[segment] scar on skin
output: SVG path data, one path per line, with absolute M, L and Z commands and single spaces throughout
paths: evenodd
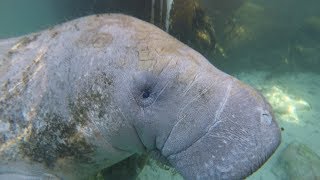
M 18 43 L 13 46 L 8 52 L 10 54 L 14 53 L 16 51 L 21 48 L 26 46 L 32 42 L 36 40 L 39 35 L 40 34 L 36 34 L 30 37 L 24 37 L 19 40 Z
M 51 34 L 51 38 L 55 38 L 59 33 L 58 31 L 53 31 Z
M 113 36 L 111 34 L 107 33 L 100 33 L 96 34 L 95 32 L 87 32 L 83 34 L 77 42 L 77 45 L 81 47 L 88 47 L 88 45 L 90 45 L 95 48 L 101 48 L 105 47 L 110 44 L 111 44 L 113 40 Z
M 99 33 L 101 34 L 94 35 L 92 38 L 92 43 L 95 48 L 101 48 L 105 46 L 106 45 L 111 43 L 113 39 L 112 35 L 108 33 Z

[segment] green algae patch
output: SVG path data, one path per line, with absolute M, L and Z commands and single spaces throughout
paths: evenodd
M 88 155 L 94 151 L 92 147 L 77 131 L 75 122 L 69 122 L 67 121 L 57 114 L 53 113 L 47 113 L 42 116 L 44 125 L 37 127 L 34 123 L 31 129 L 30 135 L 23 140 L 20 145 L 20 151 L 23 152 L 24 156 L 34 161 L 38 162 L 43 163 L 49 167 L 54 167 L 55 163 L 59 158 L 63 158 L 68 157 L 80 161 L 88 162 L 90 159 Z
M 110 103 L 111 99 L 108 95 L 104 95 L 96 91 L 92 91 L 94 92 L 86 93 L 81 93 L 81 95 L 76 98 L 75 102 L 71 101 L 70 100 L 69 106 L 70 112 L 74 120 L 74 121 L 83 126 L 87 124 L 89 119 L 89 115 L 88 114 L 90 110 L 94 107 L 97 107 L 94 109 L 98 111 L 98 117 L 101 118 L 107 113 L 106 106 Z
M 216 42 L 215 38 L 215 34 L 212 22 L 210 18 L 203 9 L 200 5 L 199 0 L 175 0 L 173 4 L 173 8 L 171 13 L 170 22 L 170 28 L 169 32 L 174 36 L 183 42 L 187 44 L 201 53 L 205 55 L 208 55 L 214 51 Z

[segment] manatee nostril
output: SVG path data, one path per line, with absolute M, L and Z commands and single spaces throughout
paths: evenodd
M 272 116 L 269 114 L 271 113 L 269 113 L 265 111 L 261 113 L 261 117 L 260 118 L 261 122 L 266 123 L 264 124 L 270 125 L 272 121 Z

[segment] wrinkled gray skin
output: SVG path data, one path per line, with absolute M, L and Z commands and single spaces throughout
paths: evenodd
M 280 143 L 280 132 L 272 114 L 270 106 L 261 95 L 252 88 L 215 68 L 201 55 L 156 27 L 140 20 L 123 15 L 113 14 L 95 16 L 90 16 L 74 20 L 45 31 L 18 38 L 0 41 L 0 179 L 11 178 L 44 178 L 85 179 L 101 170 L 114 164 L 135 153 L 142 153 L 153 150 L 157 151 L 186 179 L 241 179 L 256 171 L 271 155 Z

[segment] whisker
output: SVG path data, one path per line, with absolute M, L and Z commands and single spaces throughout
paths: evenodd
M 164 86 L 160 91 L 153 103 L 150 105 L 150 107 L 156 102 L 159 97 L 164 91 L 167 87 L 169 83 L 169 79 Z
M 198 79 L 199 77 L 200 72 L 196 74 L 191 82 L 192 83 L 189 83 L 186 89 L 183 93 L 183 97 L 186 96 L 186 95 L 188 92 L 193 86 Z
M 177 119 L 178 119 L 174 126 L 171 128 L 170 132 L 165 141 L 165 142 L 162 147 L 161 150 L 162 151 L 165 146 L 166 143 L 168 139 L 171 135 L 173 130 L 184 118 L 185 117 L 181 118 L 181 115 L 185 108 L 195 101 L 199 99 L 200 98 L 202 94 L 206 93 L 209 89 L 212 89 L 210 88 L 214 86 L 213 85 L 212 83 L 209 87 L 205 88 L 205 90 L 201 93 L 188 103 L 178 112 Z
M 218 120 L 217 122 L 217 120 L 220 116 L 220 115 L 222 112 L 228 99 L 230 96 L 231 89 L 233 84 L 233 81 L 232 81 L 228 84 L 227 91 L 224 98 L 223 99 L 222 103 L 218 109 L 215 114 L 215 117 L 213 123 L 203 135 L 198 138 L 192 143 L 182 151 L 181 152 L 187 151 L 192 145 L 196 143 L 201 139 L 207 135 L 211 130 L 211 129 L 215 127 L 220 123 L 223 121 Z
M 117 108 L 124 119 L 128 124 L 129 122 L 129 124 L 133 129 L 134 130 L 137 137 L 138 137 L 139 141 L 142 145 L 144 147 L 145 149 L 145 147 L 138 133 L 136 128 L 135 127 L 132 123 L 130 123 L 124 114 L 121 108 L 117 106 Z
M 230 94 L 233 83 L 233 81 L 231 81 L 228 86 L 227 89 L 227 91 L 224 98 L 222 103 L 219 108 L 216 112 L 214 120 L 214 123 L 216 123 L 216 122 L 220 117 L 221 114 L 224 109 L 229 97 L 230 97 Z M 215 126 L 213 125 L 209 128 L 208 132 Z
M 163 67 L 159 73 L 159 77 L 163 72 L 164 74 L 165 68 L 166 70 L 168 66 L 169 68 L 169 66 L 172 61 L 172 58 L 169 62 L 168 60 L 168 63 Z M 161 82 L 159 81 L 153 86 L 155 87 Z

